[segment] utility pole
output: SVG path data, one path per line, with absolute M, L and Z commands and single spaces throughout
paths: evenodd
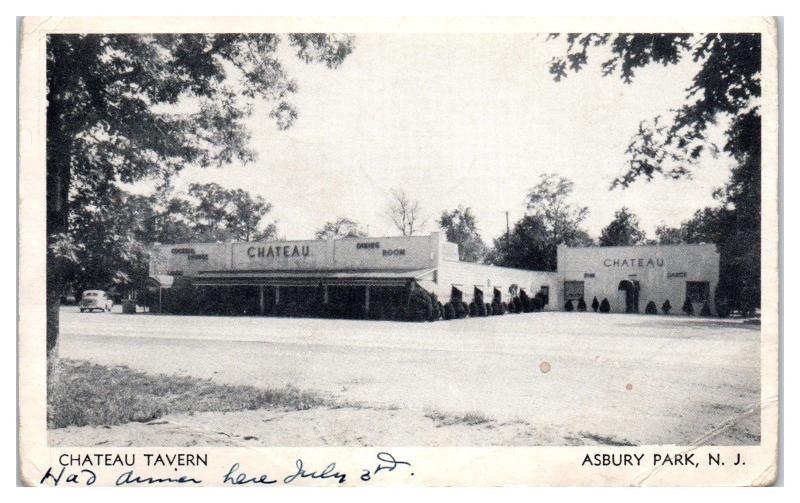
M 506 236 L 507 252 L 510 248 L 510 235 L 509 216 L 509 212 L 505 211 L 506 220 L 506 224 L 507 230 Z

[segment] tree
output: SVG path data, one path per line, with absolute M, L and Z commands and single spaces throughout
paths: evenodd
M 326 222 L 324 226 L 315 232 L 315 239 L 330 239 L 347 238 L 366 237 L 367 233 L 361 228 L 357 222 L 344 217 L 339 217 L 333 222 Z
M 564 244 L 571 246 L 578 246 L 584 244 L 588 237 L 587 233 L 581 229 L 580 225 L 588 215 L 588 208 L 574 205 L 569 202 L 572 193 L 574 189 L 574 182 L 566 178 L 551 173 L 540 175 L 540 182 L 529 191 L 527 198 L 527 209 L 529 214 L 539 217 L 545 226 L 550 241 L 553 245 Z
M 275 239 L 278 230 L 273 222 L 262 229 L 260 222 L 273 207 L 260 196 L 253 196 L 241 189 L 227 189 L 215 183 L 200 184 L 195 182 L 189 186 L 188 195 L 196 202 L 191 206 L 189 218 L 194 232 L 193 241 L 224 241 L 228 240 L 245 241 Z
M 573 205 L 569 201 L 574 185 L 570 180 L 553 174 L 544 174 L 537 185 L 529 191 L 527 202 L 528 214 L 515 224 L 509 236 L 504 235 L 495 239 L 493 250 L 487 254 L 486 261 L 497 265 L 547 271 L 556 271 L 557 246 L 563 244 L 570 246 L 591 246 L 594 240 L 579 226 L 588 214 L 588 208 Z
M 687 177 L 700 164 L 704 151 L 728 153 L 736 162 L 727 184 L 713 193 L 721 205 L 708 210 L 720 213 L 724 225 L 713 242 L 717 244 L 721 255 L 720 283 L 725 283 L 724 290 L 737 309 L 750 313 L 760 305 L 761 135 L 761 34 L 733 33 L 685 34 L 573 34 L 567 35 L 566 55 L 552 59 L 549 71 L 557 82 L 567 76 L 567 69 L 578 72 L 588 64 L 589 52 L 595 47 L 609 45 L 612 55 L 601 64 L 603 76 L 618 74 L 625 83 L 632 83 L 637 69 L 653 64 L 672 65 L 689 56 L 701 66 L 686 88 L 686 103 L 672 112 L 669 118 L 658 117 L 641 122 L 628 147 L 628 171 L 612 182 L 611 187 L 626 187 L 641 177 L 650 181 L 657 173 L 672 179 Z M 708 126 L 727 123 L 725 145 L 717 145 L 712 140 Z
M 471 211 L 472 208 L 459 206 L 458 208 L 451 211 L 444 211 L 436 222 L 439 227 L 444 230 L 447 240 L 458 245 L 459 255 L 459 260 L 470 262 L 478 262 L 482 260 L 486 253 L 486 246 L 481 237 L 477 229 L 477 220 Z
M 656 244 L 663 245 L 668 245 L 679 244 L 685 242 L 681 227 L 671 227 L 662 224 L 656 227 L 655 233 L 656 237 Z
M 300 59 L 308 63 L 319 62 L 336 69 L 353 49 L 353 37 L 346 35 L 308 34 L 253 34 L 167 34 L 145 35 L 107 34 L 71 34 L 47 35 L 47 69 L 47 181 L 47 350 L 49 355 L 56 347 L 58 332 L 58 300 L 64 285 L 63 271 L 75 256 L 70 250 L 84 243 L 71 243 L 68 233 L 70 216 L 84 204 L 100 207 L 109 200 L 117 182 L 128 183 L 148 178 L 164 181 L 187 165 L 220 166 L 236 161 L 251 162 L 256 156 L 248 146 L 249 134 L 245 125 L 257 99 L 271 103 L 270 118 L 282 129 L 290 127 L 299 115 L 287 98 L 297 91 L 297 83 L 286 74 L 277 55 L 281 41 L 285 39 Z
M 387 211 L 387 215 L 394 226 L 403 236 L 410 236 L 421 230 L 425 223 L 421 215 L 421 209 L 418 200 L 411 199 L 402 188 L 397 188 L 391 190 L 391 196 Z
M 599 246 L 630 246 L 642 244 L 646 241 L 645 233 L 640 227 L 638 216 L 634 215 L 627 207 L 623 207 L 616 212 L 613 220 L 601 232 L 599 240 Z
M 176 243 L 232 239 L 241 240 L 274 239 L 277 232 L 274 222 L 262 226 L 262 221 L 271 206 L 258 197 L 254 198 L 243 190 L 227 190 L 215 184 L 195 185 L 190 188 L 195 198 L 187 198 L 173 193 L 170 187 L 161 187 L 149 196 L 134 195 L 113 186 L 103 195 L 103 205 L 88 204 L 80 194 L 75 196 L 76 207 L 71 211 L 66 244 L 72 257 L 61 265 L 62 281 L 79 291 L 89 288 L 120 290 L 142 286 L 148 275 L 148 255 L 150 247 L 155 242 L 171 244 Z M 214 213 L 220 223 L 212 229 L 204 215 L 208 207 L 196 198 L 199 194 L 205 195 L 212 192 L 221 203 Z
M 515 224 L 508 236 L 504 235 L 494 239 L 493 247 L 486 256 L 486 262 L 500 266 L 534 270 L 554 271 L 556 267 L 555 252 L 551 249 L 546 228 L 540 217 L 526 215 Z

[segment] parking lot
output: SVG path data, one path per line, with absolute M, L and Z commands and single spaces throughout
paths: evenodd
M 244 317 L 182 316 L 107 313 L 79 314 L 76 308 L 62 308 L 60 356 L 107 365 L 122 365 L 146 372 L 209 378 L 219 383 L 278 388 L 288 385 L 329 396 L 346 407 L 303 411 L 251 411 L 223 414 L 207 413 L 171 418 L 159 427 L 131 424 L 102 429 L 89 427 L 52 430 L 51 442 L 70 446 L 100 436 L 113 445 L 147 445 L 253 443 L 271 445 L 479 445 L 685 444 L 697 441 L 718 444 L 758 444 L 760 437 L 758 417 L 748 414 L 760 405 L 759 327 L 738 321 L 694 317 L 577 313 L 535 313 L 427 323 Z M 225 432 L 217 441 L 207 432 Z

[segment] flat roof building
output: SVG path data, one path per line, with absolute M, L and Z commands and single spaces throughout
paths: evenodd
M 484 309 L 487 304 L 513 302 L 514 297 L 532 298 L 540 291 L 544 309 L 551 310 L 560 308 L 549 296 L 557 287 L 557 273 L 532 271 L 459 261 L 458 245 L 446 241 L 439 232 L 424 236 L 349 238 L 326 240 L 254 242 L 196 243 L 155 246 L 151 254 L 150 269 L 151 285 L 160 289 L 188 286 L 213 293 L 208 300 L 210 310 L 230 311 L 229 307 L 220 307 L 220 288 L 225 288 L 224 298 L 239 298 L 240 309 L 251 314 L 267 314 L 282 303 L 301 303 L 312 297 L 324 305 L 346 304 L 359 306 L 365 315 L 376 309 L 387 309 L 387 304 L 397 303 L 403 293 L 418 287 L 435 296 L 443 305 L 451 300 L 469 304 L 476 302 Z M 183 310 L 186 302 L 173 297 L 165 303 L 166 309 L 175 312 Z M 386 317 L 376 313 L 374 318 Z
M 711 303 L 719 272 L 719 256 L 714 245 L 693 245 L 577 248 L 557 247 L 557 272 L 516 269 L 459 261 L 458 246 L 445 240 L 443 235 L 436 232 L 423 236 L 350 238 L 326 240 L 251 242 L 195 243 L 153 246 L 150 263 L 151 293 L 158 289 L 158 308 L 171 312 L 300 315 L 309 311 L 321 315 L 386 319 L 405 319 L 412 294 L 427 296 L 444 317 L 460 316 L 466 308 L 474 315 L 501 314 L 507 310 L 563 310 L 568 300 L 576 305 L 582 297 L 586 304 L 607 299 L 611 312 L 644 312 L 646 303 L 653 301 L 660 308 L 668 299 L 677 313 L 687 297 L 696 304 L 696 313 L 705 301 Z M 455 312 L 445 312 L 449 303 Z
M 713 314 L 714 310 L 713 296 L 718 282 L 720 256 L 714 244 L 682 244 L 670 245 L 608 247 L 589 247 L 571 248 L 560 245 L 557 250 L 557 259 L 560 290 L 560 295 L 564 302 L 584 298 L 588 304 L 595 298 L 608 300 L 611 312 L 644 312 L 647 304 L 652 300 L 660 311 L 667 299 L 675 312 L 679 312 L 687 298 L 692 302 L 695 313 L 699 313 L 703 303 L 708 302 Z

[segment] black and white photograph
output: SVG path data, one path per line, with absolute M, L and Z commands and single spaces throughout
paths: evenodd
M 485 472 L 485 484 L 697 484 L 766 485 L 774 481 L 778 408 L 777 137 L 776 24 L 771 18 L 655 20 L 649 23 L 586 19 L 569 29 L 540 20 L 433 21 L 393 26 L 387 21 L 283 22 L 267 19 L 236 24 L 112 21 L 69 18 L 60 23 L 25 18 L 21 65 L 32 75 L 19 100 L 41 146 L 21 153 L 20 215 L 42 223 L 20 234 L 20 294 L 33 300 L 20 305 L 20 448 L 41 456 L 24 481 L 31 485 L 256 485 L 260 483 L 327 485 L 389 484 L 460 485 L 459 475 L 426 472 L 426 456 L 464 456 L 464 474 Z M 519 454 L 541 468 L 491 471 Z M 340 448 L 365 462 L 325 457 L 321 447 Z

